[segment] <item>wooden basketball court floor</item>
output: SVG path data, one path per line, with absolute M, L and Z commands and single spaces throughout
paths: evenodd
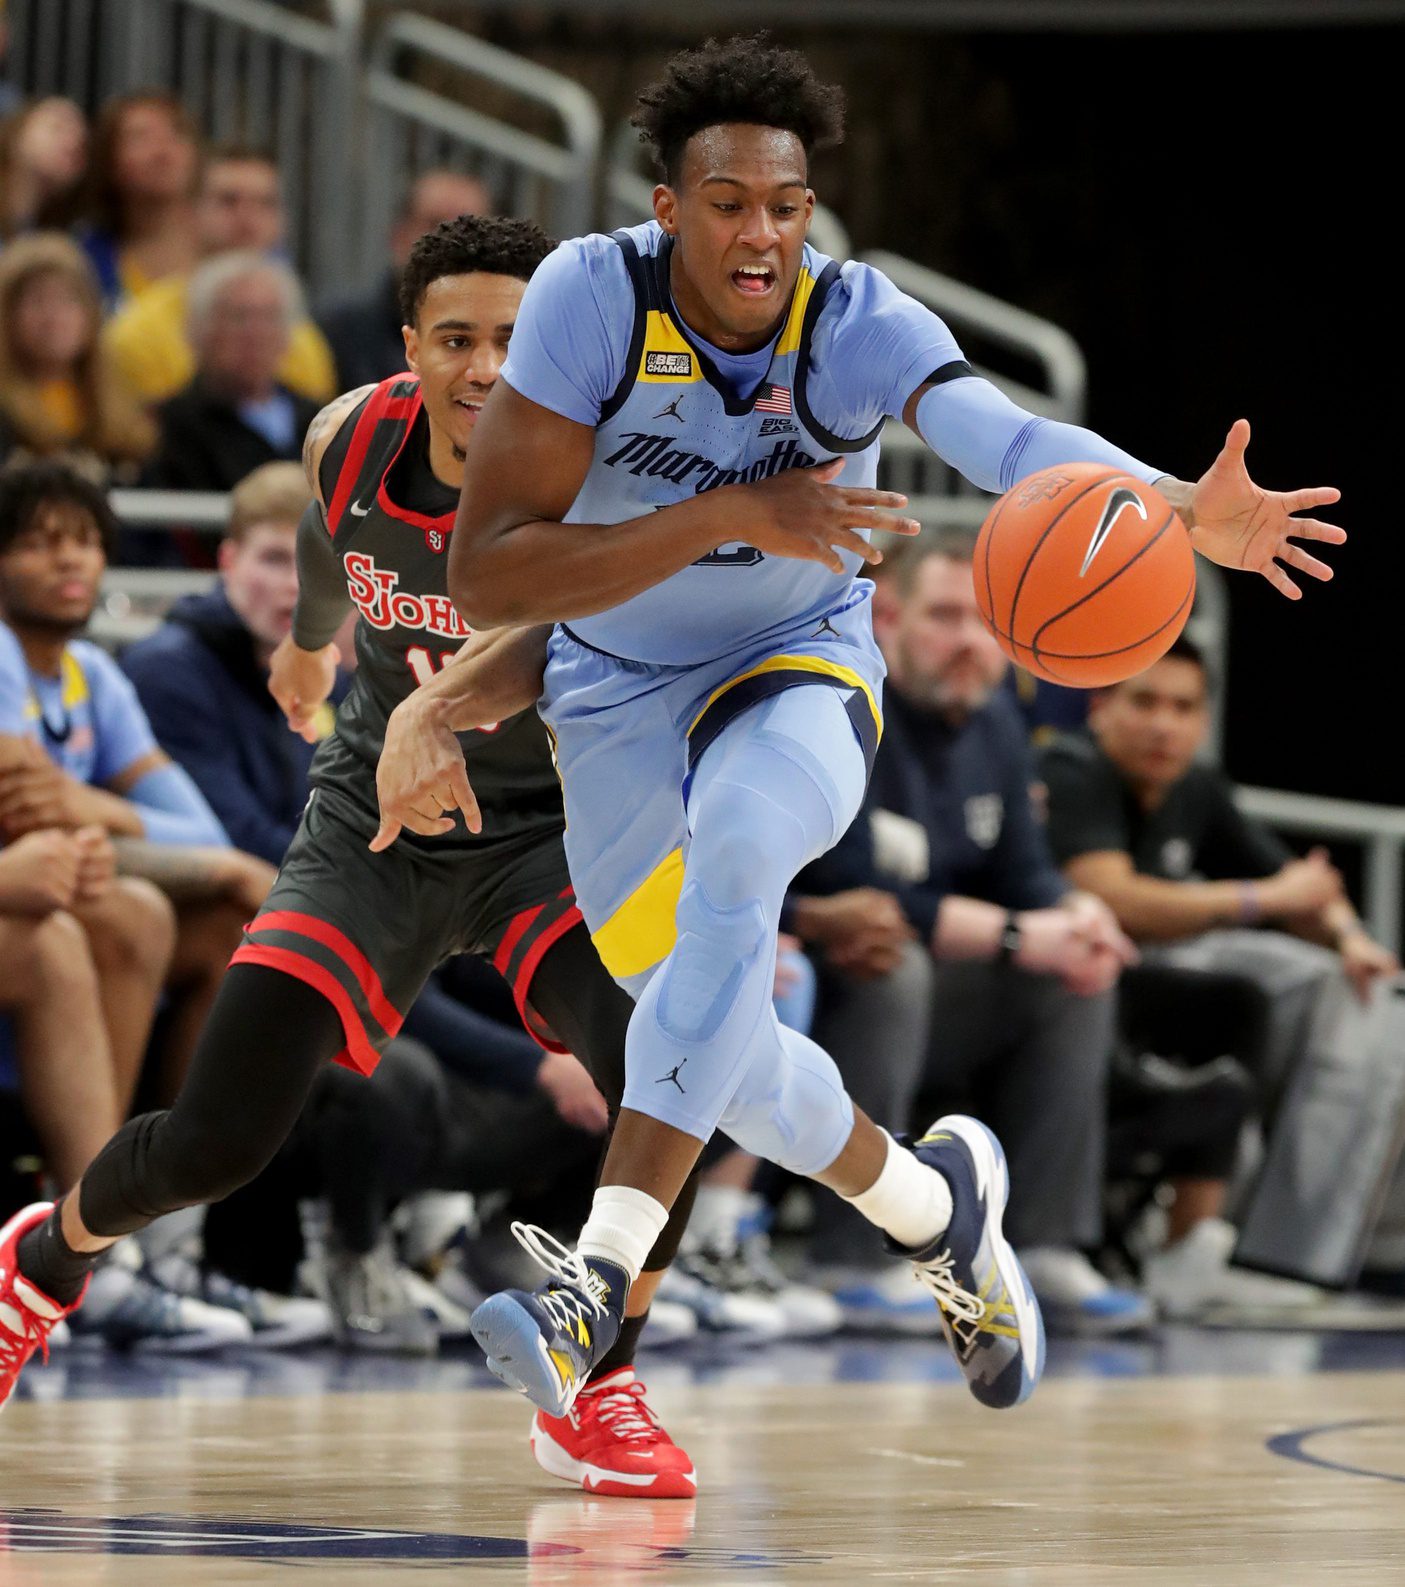
M 1174 1330 L 1146 1345 L 1054 1346 L 1050 1374 L 1029 1406 L 992 1414 L 970 1400 L 937 1342 L 849 1343 L 644 1358 L 653 1400 L 696 1459 L 703 1487 L 695 1502 L 594 1499 L 539 1472 L 525 1444 L 525 1403 L 490 1382 L 472 1354 L 421 1364 L 347 1362 L 328 1353 L 163 1364 L 67 1356 L 30 1375 L 0 1421 L 0 1586 L 208 1587 L 276 1582 L 410 1584 L 434 1579 L 593 1587 L 614 1583 L 965 1583 L 1027 1587 L 1405 1583 L 1405 1335 L 1378 1335 L 1344 1343 L 1307 1335 L 1233 1335 Z

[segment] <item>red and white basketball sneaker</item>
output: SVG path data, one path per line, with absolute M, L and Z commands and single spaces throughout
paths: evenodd
M 17 1245 L 22 1236 L 46 1218 L 53 1208 L 51 1203 L 35 1203 L 15 1214 L 0 1230 L 0 1408 L 6 1403 L 25 1364 L 37 1347 L 47 1361 L 50 1332 L 58 1321 L 76 1309 L 83 1297 L 66 1308 L 48 1297 L 17 1271 Z
M 578 1484 L 589 1493 L 618 1497 L 693 1498 L 697 1491 L 696 1472 L 688 1455 L 672 1441 L 647 1403 L 645 1385 L 636 1378 L 632 1367 L 625 1366 L 583 1387 L 565 1416 L 557 1418 L 538 1411 L 532 1423 L 531 1444 L 536 1461 L 550 1474 Z

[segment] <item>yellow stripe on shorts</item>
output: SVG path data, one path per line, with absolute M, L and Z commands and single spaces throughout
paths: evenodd
M 676 917 L 684 870 L 681 848 L 673 850 L 592 935 L 593 942 L 606 969 L 617 978 L 631 977 L 654 966 L 667 956 L 676 941 Z

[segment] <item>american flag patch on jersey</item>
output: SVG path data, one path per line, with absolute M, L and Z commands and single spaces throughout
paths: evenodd
M 756 411 L 789 415 L 793 412 L 791 394 L 789 388 L 782 385 L 770 384 L 762 395 L 758 397 L 754 405 Z

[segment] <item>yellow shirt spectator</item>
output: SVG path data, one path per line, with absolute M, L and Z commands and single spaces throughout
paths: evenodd
M 187 276 L 158 280 L 105 326 L 102 336 L 112 362 L 132 390 L 147 403 L 161 402 L 186 386 L 195 372 L 195 361 L 186 333 Z M 287 354 L 277 374 L 281 383 L 297 394 L 321 403 L 336 395 L 334 357 L 318 328 L 306 317 L 294 325 Z

